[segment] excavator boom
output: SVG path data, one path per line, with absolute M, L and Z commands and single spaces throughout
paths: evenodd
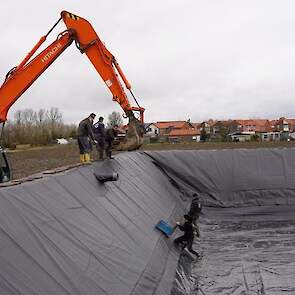
M 140 107 L 136 99 L 137 107 L 132 107 L 129 102 L 128 98 L 120 81 L 117 73 L 117 71 L 124 82 L 127 89 L 133 94 L 131 91 L 131 86 L 124 74 L 115 58 L 104 45 L 89 22 L 81 17 L 75 15 L 66 11 L 62 11 L 61 16 L 68 29 L 75 31 L 76 35 L 77 45 L 81 52 L 86 54 L 93 65 L 113 95 L 113 100 L 118 102 L 121 106 L 129 120 L 127 133 L 125 139 L 116 149 L 119 150 L 134 150 L 139 148 L 143 142 L 143 124 L 144 120 L 143 116 L 144 112 L 144 108 Z M 134 111 L 140 113 L 140 121 L 137 120 L 134 115 Z
M 9 71 L 2 86 L 0 88 L 0 123 L 4 124 L 7 119 L 8 110 L 14 103 L 32 84 L 60 55 L 70 44 L 74 41 L 81 53 L 85 53 L 113 95 L 113 100 L 119 103 L 129 120 L 128 129 L 124 142 L 117 148 L 120 150 L 132 150 L 137 149 L 141 146 L 143 139 L 143 118 L 144 108 L 140 107 L 136 99 L 131 91 L 131 86 L 113 55 L 107 49 L 99 38 L 89 22 L 83 18 L 66 11 L 62 11 L 60 20 L 50 30 L 47 35 L 43 36 L 30 52 L 18 66 Z M 62 18 L 67 28 L 67 30 L 59 34 L 57 39 L 39 54 L 35 58 L 31 59 L 34 54 L 45 40 L 48 35 Z M 120 76 L 126 87 L 131 93 L 135 100 L 137 106 L 131 106 L 131 105 L 118 76 Z M 0 182 L 10 177 L 7 172 L 5 177 L 1 180 L 1 173 L 10 169 L 7 167 L 0 167 Z M 4 163 L 8 163 L 4 150 L 0 147 L 0 153 L 5 159 Z M 139 112 L 140 120 L 136 118 L 134 112 Z
M 113 61 L 114 57 L 105 47 L 88 21 L 82 18 L 65 11 L 64 10 L 61 14 L 63 20 L 68 29 L 74 30 L 76 33 L 76 39 L 78 43 L 78 47 L 82 53 L 85 53 L 95 68 L 102 78 L 107 87 L 109 88 L 113 95 L 113 99 L 117 101 L 125 112 L 131 109 L 130 104 L 122 86 L 113 68 Z

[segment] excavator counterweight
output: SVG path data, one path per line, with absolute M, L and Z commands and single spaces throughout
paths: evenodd
M 56 23 L 49 31 L 46 35 L 41 37 L 39 41 L 19 65 L 8 72 L 4 82 L 0 88 L 0 123 L 5 123 L 9 109 L 14 103 L 32 84 L 64 51 L 74 41 L 81 54 L 85 53 L 108 88 L 111 91 L 113 100 L 119 103 L 129 121 L 128 126 L 128 130 L 124 140 L 117 148 L 120 150 L 136 150 L 142 145 L 143 137 L 143 114 L 145 109 L 139 106 L 138 102 L 131 91 L 131 86 L 113 55 L 108 50 L 102 42 L 89 22 L 83 18 L 66 11 L 62 11 L 60 19 Z M 68 29 L 58 35 L 58 38 L 40 53 L 36 57 L 32 58 L 35 53 L 44 42 L 49 34 L 62 19 Z M 5 164 L 0 166 L 0 182 L 3 182 L 11 178 L 11 172 L 5 151 L 0 146 L 0 154 Z M 132 107 L 120 81 L 120 76 L 126 87 L 132 95 L 137 105 Z M 136 118 L 135 113 L 139 113 L 139 119 Z M 5 177 L 1 178 L 1 174 L 5 173 Z

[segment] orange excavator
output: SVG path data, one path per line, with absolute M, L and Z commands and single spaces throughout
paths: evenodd
M 133 150 L 137 149 L 142 145 L 143 139 L 143 124 L 144 120 L 143 115 L 145 109 L 141 107 L 131 90 L 131 86 L 121 69 L 115 58 L 108 50 L 102 42 L 89 22 L 81 17 L 62 10 L 60 18 L 49 31 L 46 35 L 41 37 L 39 41 L 27 55 L 19 65 L 11 69 L 6 75 L 4 83 L 0 88 L 0 124 L 2 124 L 1 139 L 3 133 L 4 125 L 7 119 L 7 114 L 9 109 L 14 103 L 32 84 L 60 55 L 64 50 L 74 42 L 82 54 L 85 53 L 113 95 L 113 100 L 119 103 L 129 121 L 127 133 L 123 142 L 121 142 L 117 148 L 119 150 Z M 63 20 L 67 29 L 59 34 L 56 40 L 40 53 L 36 57 L 32 58 L 38 49 L 45 41 L 48 36 L 61 20 Z M 0 182 L 10 181 L 11 177 L 11 171 L 5 150 L 0 145 Z M 120 76 L 126 87 L 130 92 L 136 103 L 136 107 L 131 105 L 118 76 Z

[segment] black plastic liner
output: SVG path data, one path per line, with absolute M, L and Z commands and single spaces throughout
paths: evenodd
M 0 294 L 25 294 L 29 295 L 36 294 L 83 294 L 87 295 L 96 294 L 139 294 L 168 294 L 172 286 L 179 253 L 174 248 L 172 242 L 153 227 L 161 219 L 173 222 L 183 214 L 185 203 L 166 175 L 154 165 L 149 157 L 143 154 L 133 152 L 122 154 L 114 160 L 109 160 L 77 168 L 11 187 L 0 188 Z M 119 173 L 118 181 L 100 183 L 94 175 L 109 174 L 114 172 Z
M 179 151 L 141 153 L 135 152 L 121 154 L 114 159 L 81 167 L 11 187 L 0 187 L 0 294 L 96 294 L 141 294 L 231 294 L 295 294 L 295 236 L 294 208 L 295 204 L 295 149 L 290 149 L 276 150 Z M 189 196 L 194 191 L 199 191 L 206 206 L 200 220 L 201 237 L 193 247 L 203 255 L 201 259 L 193 263 L 187 258 L 174 248 L 172 240 L 181 233 L 177 231 L 169 240 L 153 227 L 161 219 L 174 223 L 182 217 L 189 203 Z M 100 183 L 94 175 L 119 173 L 118 181 Z
M 197 251 L 201 253 L 202 258 L 192 264 L 183 254 L 180 258 L 175 283 L 171 294 L 260 294 L 264 295 L 295 294 L 295 155 L 295 149 L 262 149 L 257 150 L 191 151 L 154 152 L 149 154 L 185 193 L 198 191 L 203 201 L 207 206 L 200 219 L 201 238 L 197 240 L 194 246 Z
M 203 217 L 201 226 L 202 236 L 196 247 L 202 254 L 202 260 L 195 264 L 192 272 L 198 287 L 194 294 L 264 294 L 270 295 L 287 294 L 295 294 L 295 222 L 295 205 L 291 206 L 274 206 L 252 207 L 220 209 L 207 209 Z
M 295 150 L 293 149 L 255 149 L 249 150 L 243 149 L 229 150 L 199 151 L 176 151 L 156 152 L 148 153 L 150 156 L 184 191 L 189 192 L 197 191 L 203 194 L 204 203 L 208 206 L 221 207 L 234 207 L 251 206 L 295 204 Z

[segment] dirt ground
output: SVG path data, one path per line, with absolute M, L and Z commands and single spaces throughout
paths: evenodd
M 77 145 L 73 144 L 68 145 L 57 145 L 45 147 L 34 148 L 27 150 L 22 150 L 8 151 L 9 158 L 13 171 L 13 179 L 18 179 L 24 177 L 46 170 L 69 165 L 79 163 L 79 153 Z M 253 142 L 241 143 L 237 142 L 233 143 L 211 142 L 206 142 L 204 143 L 184 143 L 170 144 L 166 143 L 154 144 L 147 144 L 142 146 L 141 150 L 179 150 L 222 149 L 245 148 L 284 148 L 295 147 L 295 142 Z M 92 154 L 92 159 L 97 159 L 97 155 L 95 151 Z

